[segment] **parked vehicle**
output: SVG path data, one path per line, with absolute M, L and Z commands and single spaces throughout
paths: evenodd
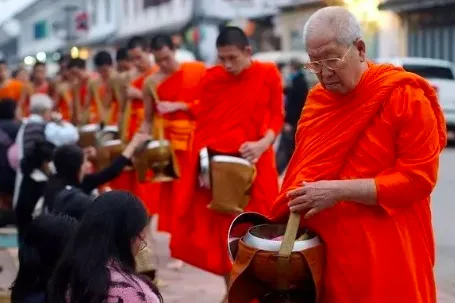
M 381 58 L 374 60 L 379 63 L 390 63 L 402 67 L 407 71 L 417 74 L 428 80 L 430 84 L 434 87 L 437 92 L 439 101 L 445 115 L 448 132 L 448 137 L 451 141 L 455 140 L 455 68 L 454 64 L 448 61 L 428 58 L 410 57 L 403 57 L 401 58 Z

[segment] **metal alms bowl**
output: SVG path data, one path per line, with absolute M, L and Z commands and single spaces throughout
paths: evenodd
M 286 226 L 285 224 L 262 224 L 250 228 L 243 238 L 244 243 L 247 245 L 260 250 L 272 252 L 279 252 L 282 241 L 280 240 L 272 240 L 285 234 Z M 294 243 L 293 252 L 301 251 L 307 249 L 320 245 L 321 245 L 320 239 L 315 235 L 310 232 L 307 235 L 311 238 L 304 240 L 296 240 Z M 308 231 L 305 229 L 300 229 L 298 233 L 297 238 L 303 234 Z

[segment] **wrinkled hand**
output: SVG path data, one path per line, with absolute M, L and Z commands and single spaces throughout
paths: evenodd
M 340 191 L 337 185 L 336 179 L 331 181 L 304 182 L 300 188 L 291 191 L 286 194 L 290 201 L 288 204 L 291 212 L 302 212 L 306 213 L 304 218 L 308 218 L 326 209 L 333 207 L 340 199 Z
M 178 102 L 161 101 L 157 103 L 157 110 L 160 114 L 164 114 L 171 113 L 175 112 L 179 110 L 182 110 L 182 105 Z
M 259 141 L 247 142 L 243 143 L 239 149 L 239 151 L 243 158 L 247 160 L 252 163 L 256 163 L 264 152 L 267 150 L 268 146 L 269 145 L 264 142 L 260 140 Z

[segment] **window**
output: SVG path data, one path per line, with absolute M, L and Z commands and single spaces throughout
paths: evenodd
M 110 23 L 111 21 L 112 14 L 111 9 L 111 1 L 113 0 L 105 0 L 105 15 L 106 23 Z
M 144 0 L 144 9 L 151 7 L 155 7 L 165 3 L 169 3 L 172 1 L 170 0 Z
M 48 30 L 47 21 L 46 23 L 45 19 L 34 24 L 34 39 L 37 40 L 45 39 L 48 35 Z
M 407 64 L 403 65 L 403 67 L 406 71 L 414 73 L 426 79 L 447 79 L 451 80 L 455 79 L 453 74 L 452 69 L 445 67 L 432 66 L 424 65 L 412 65 Z

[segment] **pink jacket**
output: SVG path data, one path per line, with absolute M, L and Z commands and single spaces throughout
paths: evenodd
M 109 272 L 110 270 L 111 285 L 108 291 L 108 298 L 106 303 L 116 303 L 120 302 L 127 303 L 161 303 L 158 297 L 146 283 L 137 277 L 128 275 L 108 265 Z

